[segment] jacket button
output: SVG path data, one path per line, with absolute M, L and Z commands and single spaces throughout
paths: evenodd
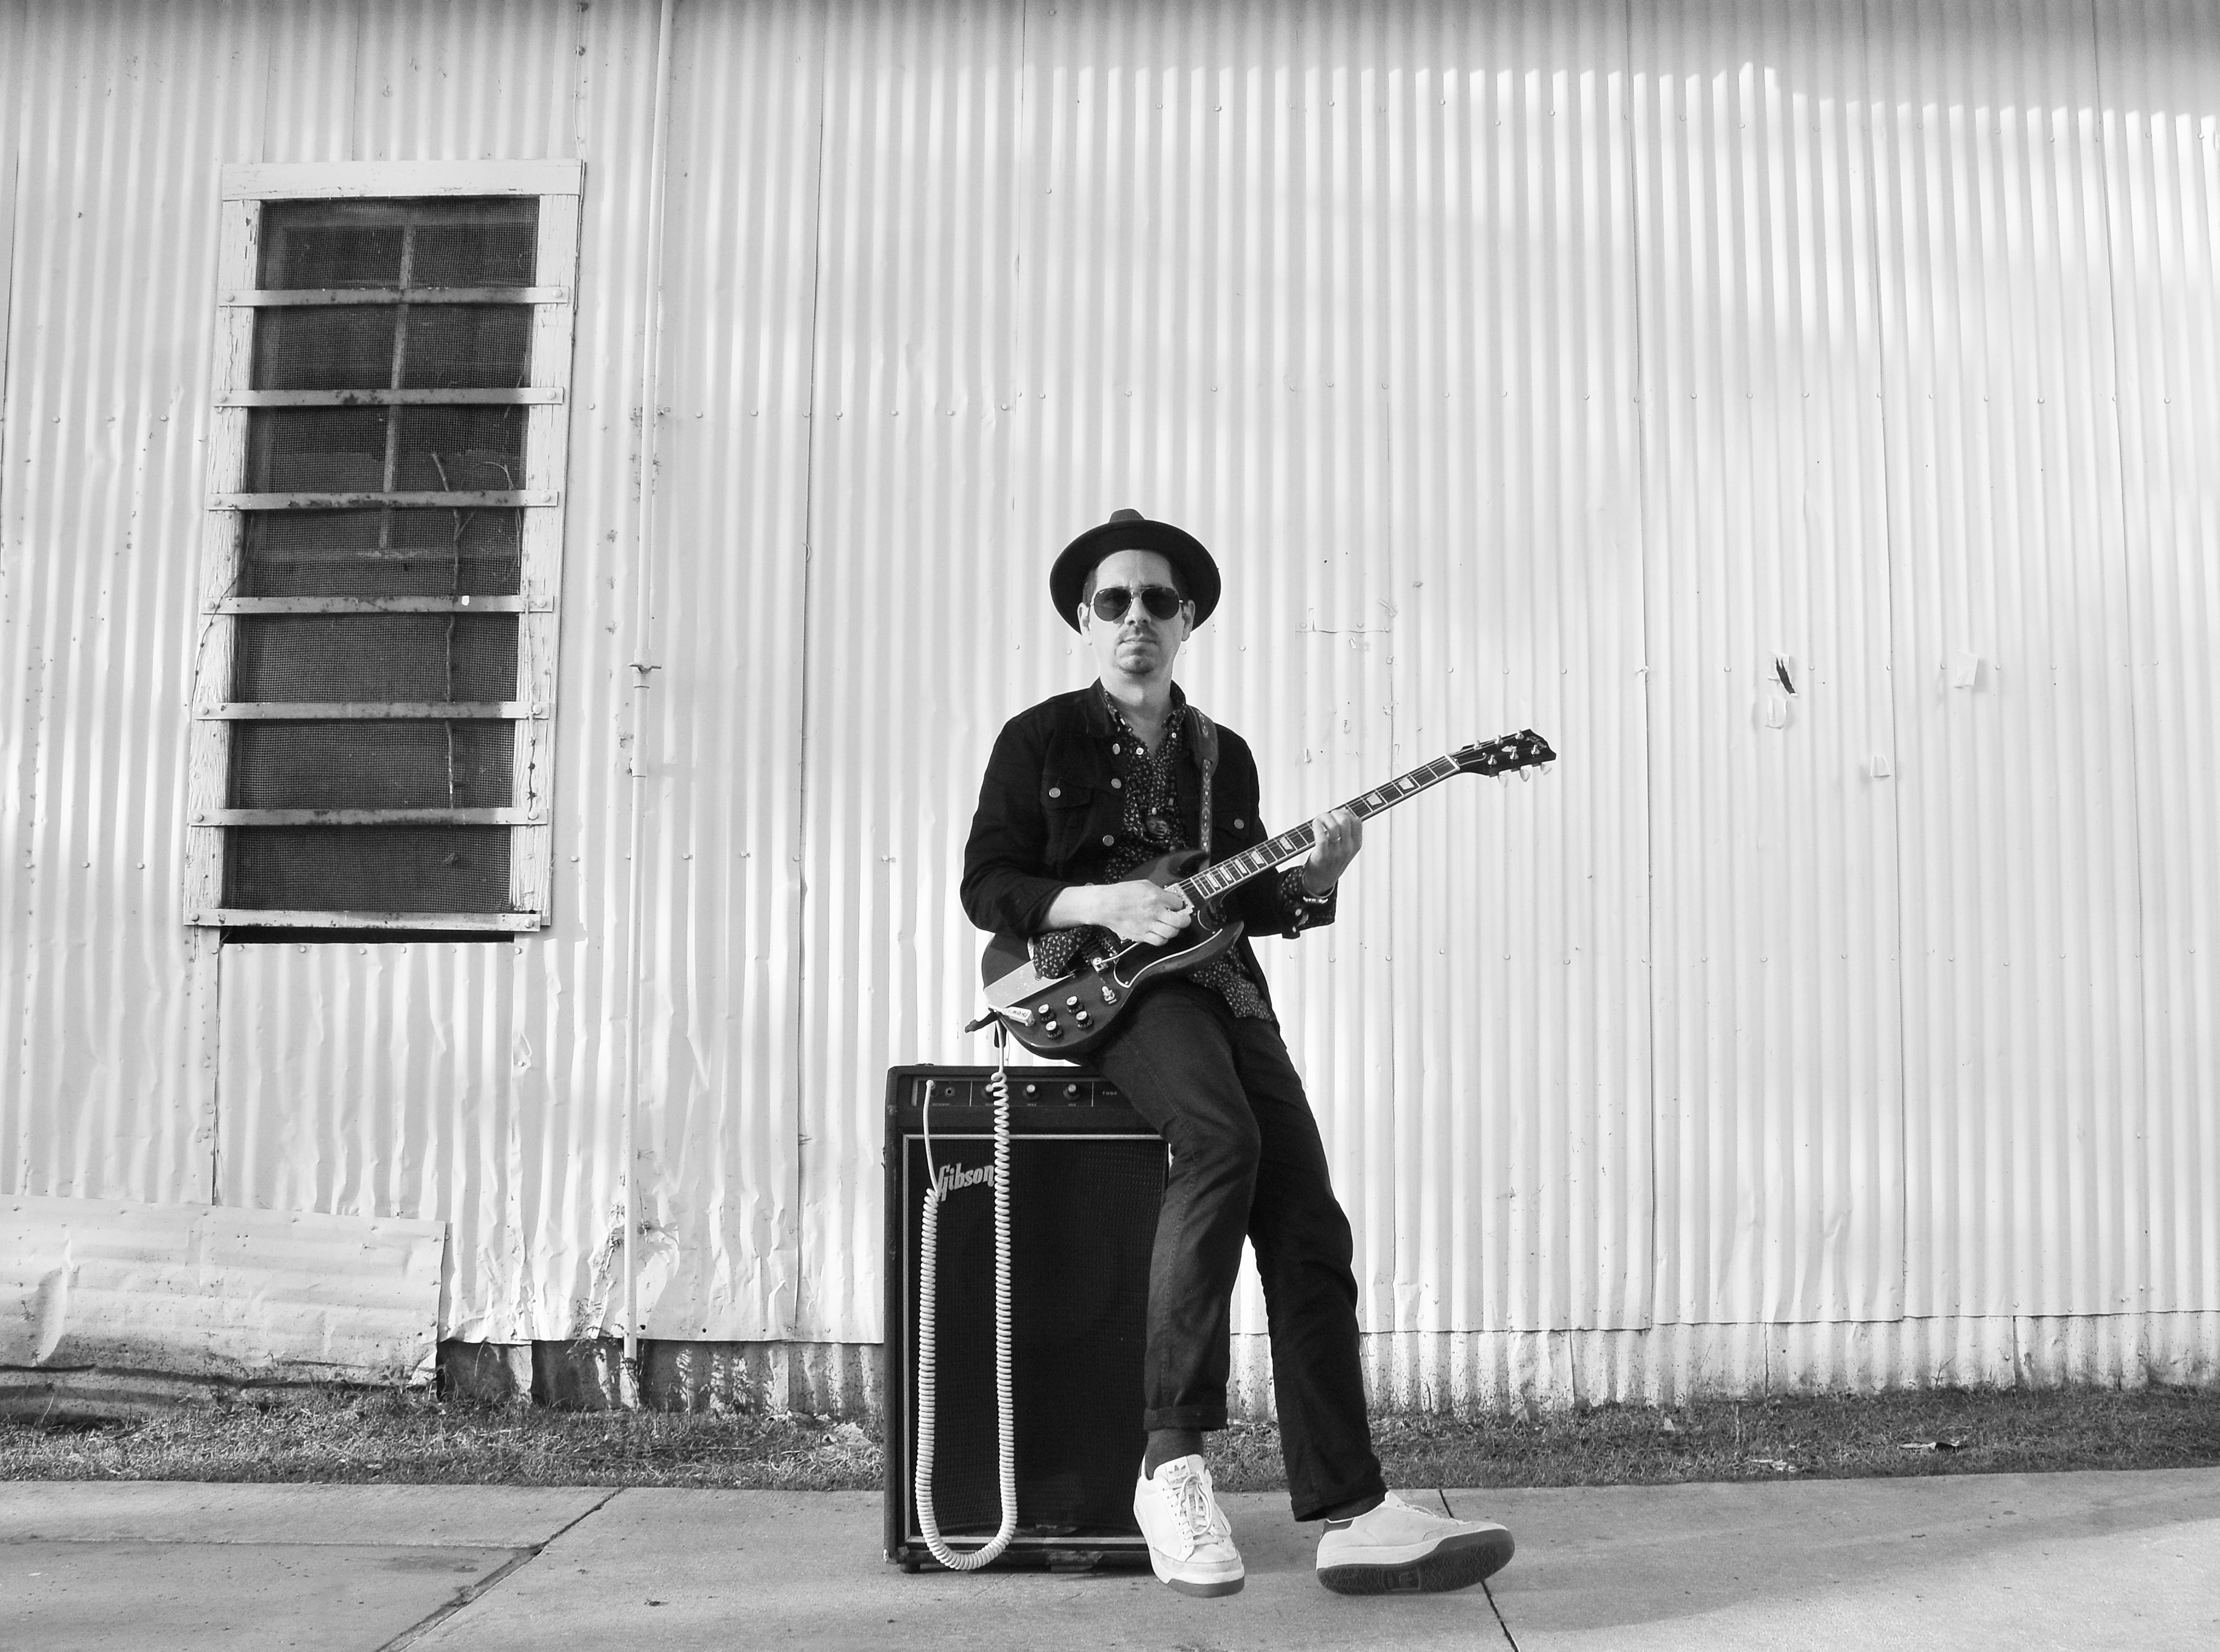
M 1115 838 L 1113 834 L 1105 834 L 1102 839 L 1104 846 L 1114 846 Z
M 1122 779 L 1113 777 L 1110 782 L 1113 789 L 1122 789 Z
M 1239 830 L 1244 828 L 1244 823 L 1243 820 L 1237 818 L 1232 822 L 1233 829 Z
M 1048 796 L 1052 799 L 1061 797 L 1061 788 L 1051 787 L 1048 792 Z

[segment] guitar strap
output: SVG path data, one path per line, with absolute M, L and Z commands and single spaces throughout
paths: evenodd
M 1190 704 L 1188 708 L 1197 755 L 1201 767 L 1200 849 L 1207 859 L 1211 845 L 1212 821 L 1212 783 L 1218 758 L 1218 732 L 1215 725 L 1202 711 Z

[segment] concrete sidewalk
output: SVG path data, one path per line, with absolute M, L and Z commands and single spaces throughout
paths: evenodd
M 1294 1526 L 1279 1494 L 1225 1499 L 1250 1571 L 1246 1590 L 1225 1600 L 1188 1600 L 1141 1574 L 905 1574 L 881 1562 L 876 1495 L 487 1487 L 16 1482 L 0 1488 L 0 1646 L 68 1651 L 290 1648 L 346 1652 L 617 1645 L 639 1649 L 1137 1647 L 1191 1649 L 1376 1648 L 1660 1649 L 2211 1649 L 2220 1646 L 2220 1468 L 2173 1471 L 1439 1493 L 1455 1512 L 1502 1518 L 1518 1536 L 1518 1556 L 1487 1586 L 1437 1597 L 1349 1600 L 1322 1590 L 1311 1574 L 1315 1529 Z

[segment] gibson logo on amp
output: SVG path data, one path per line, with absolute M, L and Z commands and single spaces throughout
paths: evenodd
M 945 1199 L 958 1190 L 975 1186 L 993 1185 L 995 1180 L 995 1168 L 990 1165 L 970 1169 L 951 1166 L 940 1168 L 936 1186 L 939 1195 Z

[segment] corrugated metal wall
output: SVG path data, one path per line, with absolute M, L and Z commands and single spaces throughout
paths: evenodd
M 1052 549 L 1119 504 L 1184 522 L 1219 552 L 1231 591 L 1183 681 L 1256 745 L 1275 826 L 1468 740 L 1532 724 L 1565 754 L 1543 781 L 1447 788 L 1376 826 L 1334 930 L 1265 952 L 1356 1226 L 1377 1379 L 1401 1398 L 2196 1367 L 2220 1360 L 2211 773 L 2219 772 L 2220 498 L 2203 462 L 2220 371 L 2220 23 L 2195 3 L 1771 3 L 1207 7 L 1113 3 L 677 5 L 660 261 L 649 256 L 658 7 L 651 2 L 47 7 L 0 0 L 0 666 L 8 899 L 0 904 L 0 1188 L 451 1219 L 448 1334 L 509 1341 L 620 1328 L 628 993 L 638 981 L 639 1330 L 656 1338 L 861 1342 L 878 1335 L 877 1129 L 887 1064 L 986 1059 L 955 877 L 982 757 L 1004 716 L 1088 673 L 1040 592 Z M 550 156 L 587 161 L 557 735 L 555 926 L 518 943 L 210 946 L 176 921 L 219 167 L 227 161 Z M 633 664 L 652 665 L 635 754 Z
M 2099 21 L 2098 63 L 2118 384 L 2130 692 L 2136 712 L 2136 839 L 2140 921 L 2142 1078 L 2148 1100 L 2138 1144 L 2145 1222 L 2133 1231 L 2155 1311 L 2211 1308 L 2220 1289 L 2220 857 L 2214 854 L 2216 755 L 2220 750 L 2220 471 L 2211 462 L 2220 429 L 2220 53 L 2210 11 L 2192 0 L 2156 0 Z
M 1860 24 L 1855 9 L 1724 2 L 1652 15 L 1633 41 L 1631 85 L 1637 191 L 1649 724 L 1649 828 L 1655 901 L 1659 1319 L 1688 1323 L 1883 1319 L 1904 1311 L 1904 1121 L 1899 1007 L 1895 783 L 1873 771 L 1892 752 L 1890 570 L 1883 421 L 1883 334 L 1877 303 Z

